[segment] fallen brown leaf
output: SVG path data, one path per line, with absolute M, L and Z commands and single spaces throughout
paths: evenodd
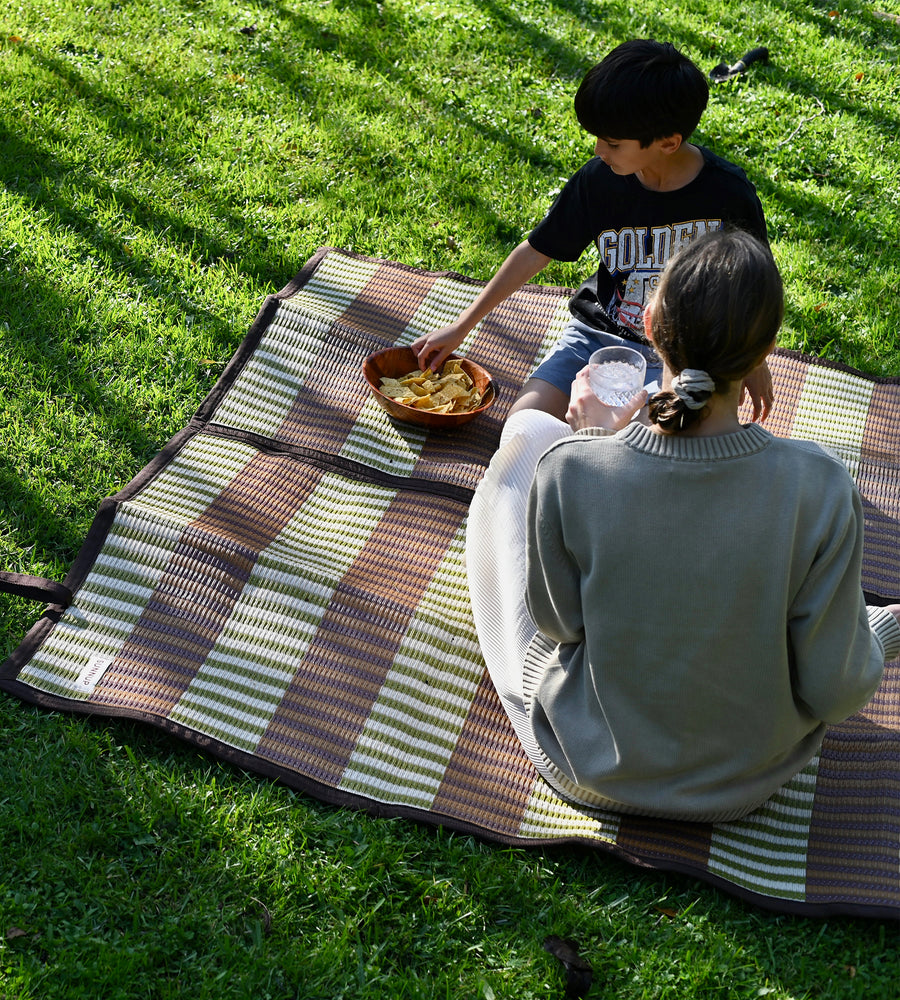
M 579 955 L 578 944 L 568 939 L 563 939 L 555 935 L 550 935 L 543 941 L 543 948 L 559 960 L 563 965 L 566 971 L 565 997 L 569 1000 L 582 1000 L 587 994 L 590 989 L 593 979 L 593 971 L 591 965 Z

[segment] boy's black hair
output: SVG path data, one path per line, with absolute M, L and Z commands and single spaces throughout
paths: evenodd
M 611 139 L 637 139 L 644 148 L 656 140 L 679 133 L 686 142 L 699 122 L 709 98 L 709 88 L 706 78 L 693 62 L 683 55 L 670 43 L 663 43 L 648 39 L 635 39 L 619 45 L 587 73 L 577 91 L 574 101 L 577 118 L 584 129 L 594 136 Z

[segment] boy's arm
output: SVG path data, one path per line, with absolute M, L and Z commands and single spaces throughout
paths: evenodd
M 451 324 L 418 338 L 410 345 L 417 357 L 420 368 L 424 371 L 429 366 L 435 371 L 439 370 L 446 358 L 464 339 L 474 326 L 492 310 L 540 272 L 553 259 L 535 250 L 526 239 L 512 251 L 493 277 L 469 307 Z

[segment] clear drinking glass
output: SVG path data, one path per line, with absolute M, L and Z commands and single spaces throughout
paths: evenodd
M 612 406 L 625 406 L 643 386 L 646 370 L 646 359 L 640 352 L 626 347 L 607 347 L 594 352 L 589 359 L 589 373 L 591 388 L 600 400 Z

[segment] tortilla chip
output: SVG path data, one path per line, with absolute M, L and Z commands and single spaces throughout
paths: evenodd
M 438 413 L 464 413 L 480 405 L 481 397 L 470 378 L 465 372 L 459 359 L 447 361 L 439 376 L 429 369 L 423 372 L 417 370 L 396 378 L 381 376 L 381 393 L 402 404 Z

